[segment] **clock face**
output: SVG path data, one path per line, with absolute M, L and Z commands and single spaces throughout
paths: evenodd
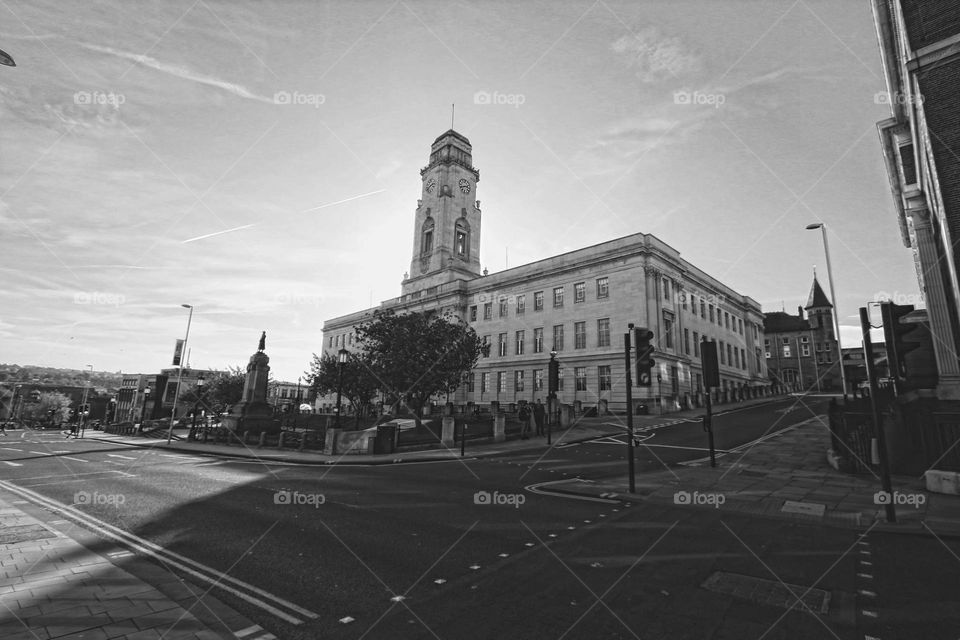
M 436 181 L 434 178 L 430 178 L 426 184 L 425 189 L 427 193 L 433 193 L 436 187 Z
M 466 194 L 471 191 L 471 185 L 469 181 L 465 179 L 459 179 L 459 187 L 462 193 Z

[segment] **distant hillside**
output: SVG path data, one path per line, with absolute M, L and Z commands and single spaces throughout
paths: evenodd
M 119 372 L 109 372 L 56 368 L 31 365 L 0 364 L 0 384 L 22 383 L 26 382 L 41 384 L 83 386 L 88 385 L 110 389 L 119 388 L 123 375 Z

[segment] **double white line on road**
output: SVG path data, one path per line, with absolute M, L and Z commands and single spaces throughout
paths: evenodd
M 9 482 L 0 480 L 1 488 L 72 520 L 84 527 L 112 540 L 132 551 L 137 552 L 157 560 L 166 566 L 173 567 L 212 587 L 217 587 L 291 624 L 298 625 L 303 623 L 305 618 L 316 619 L 319 615 L 240 580 L 148 541 L 100 520 L 75 508 Z

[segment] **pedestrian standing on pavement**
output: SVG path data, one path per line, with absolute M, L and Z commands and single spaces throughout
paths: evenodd
M 518 416 L 521 426 L 521 439 L 529 439 L 530 417 L 530 410 L 525 403 L 519 408 Z
M 533 407 L 533 416 L 536 428 L 536 435 L 541 436 L 545 435 L 544 425 L 545 419 L 545 409 L 540 400 L 537 398 L 536 403 Z

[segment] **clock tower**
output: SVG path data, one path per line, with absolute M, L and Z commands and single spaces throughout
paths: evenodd
M 481 212 L 476 197 L 476 186 L 479 181 L 479 171 L 472 166 L 472 146 L 466 137 L 451 129 L 440 136 L 433 142 L 428 165 L 421 170 L 422 196 L 416 209 L 412 258 L 408 277 L 402 282 L 402 291 L 404 295 L 460 279 L 470 280 L 481 275 L 479 257 L 480 223 Z

